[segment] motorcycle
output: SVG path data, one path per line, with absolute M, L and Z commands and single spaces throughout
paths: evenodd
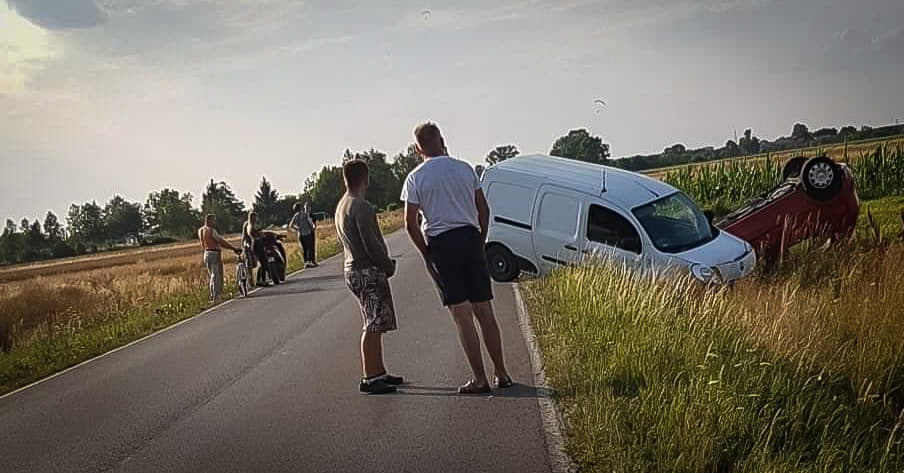
M 286 279 L 286 273 L 287 261 L 286 252 L 283 241 L 287 236 L 269 231 L 263 231 L 260 239 L 266 256 L 271 279 L 276 283 L 283 283 Z

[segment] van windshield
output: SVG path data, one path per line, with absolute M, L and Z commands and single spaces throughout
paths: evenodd
M 692 249 L 710 241 L 715 238 L 716 233 L 705 216 L 691 199 L 679 192 L 634 209 L 633 212 L 649 236 L 654 246 L 661 251 L 667 253 L 678 253 Z

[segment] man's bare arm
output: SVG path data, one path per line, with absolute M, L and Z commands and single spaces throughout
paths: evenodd
M 224 238 L 221 234 L 215 230 L 211 230 L 212 234 L 212 237 L 222 245 L 234 251 L 238 251 L 238 249 Z
M 427 255 L 427 245 L 417 219 L 419 208 L 419 204 L 406 203 L 405 214 L 406 230 L 411 240 L 422 256 L 426 259 Z
M 223 237 L 218 234 L 216 234 L 216 236 L 221 244 L 229 248 L 234 251 L 239 251 L 237 247 L 233 245 L 229 242 Z
M 392 276 L 396 270 L 393 262 L 389 255 L 381 233 L 376 215 L 372 208 L 368 208 L 366 212 L 359 213 L 356 217 L 357 227 L 359 232 L 359 236 L 366 252 L 374 264 L 385 272 L 388 276 Z
M 475 192 L 475 203 L 477 208 L 479 225 L 480 225 L 480 231 L 482 239 L 485 243 L 488 234 L 489 218 L 490 210 L 488 204 L 482 191 L 482 189 L 477 189 Z

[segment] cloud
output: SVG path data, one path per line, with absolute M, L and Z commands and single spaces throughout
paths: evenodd
M 69 29 L 90 28 L 105 22 L 107 18 L 105 12 L 98 7 L 94 0 L 6 0 L 7 4 L 14 10 L 34 24 L 47 29 L 62 30 Z
M 29 22 L 9 9 L 4 4 L 0 4 L 0 50 L 6 50 L 5 60 L 0 58 L 0 94 L 9 94 L 22 92 L 25 88 L 27 80 L 45 67 L 48 62 L 59 55 L 61 51 L 59 47 L 52 39 L 47 31 Z

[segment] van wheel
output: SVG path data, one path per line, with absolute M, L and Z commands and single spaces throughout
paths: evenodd
M 818 200 L 827 200 L 836 196 L 841 191 L 842 177 L 842 173 L 838 166 L 830 159 L 824 156 L 813 158 L 805 162 L 801 171 L 801 180 L 804 188 L 809 195 Z
M 512 253 L 502 245 L 495 244 L 488 247 L 486 251 L 486 256 L 490 274 L 493 279 L 498 282 L 510 282 L 516 279 L 520 272 L 520 268 L 516 259 Z
M 795 178 L 800 177 L 803 165 L 806 162 L 806 158 L 799 156 L 789 159 L 784 165 L 782 171 L 782 182 L 783 182 L 790 178 Z

